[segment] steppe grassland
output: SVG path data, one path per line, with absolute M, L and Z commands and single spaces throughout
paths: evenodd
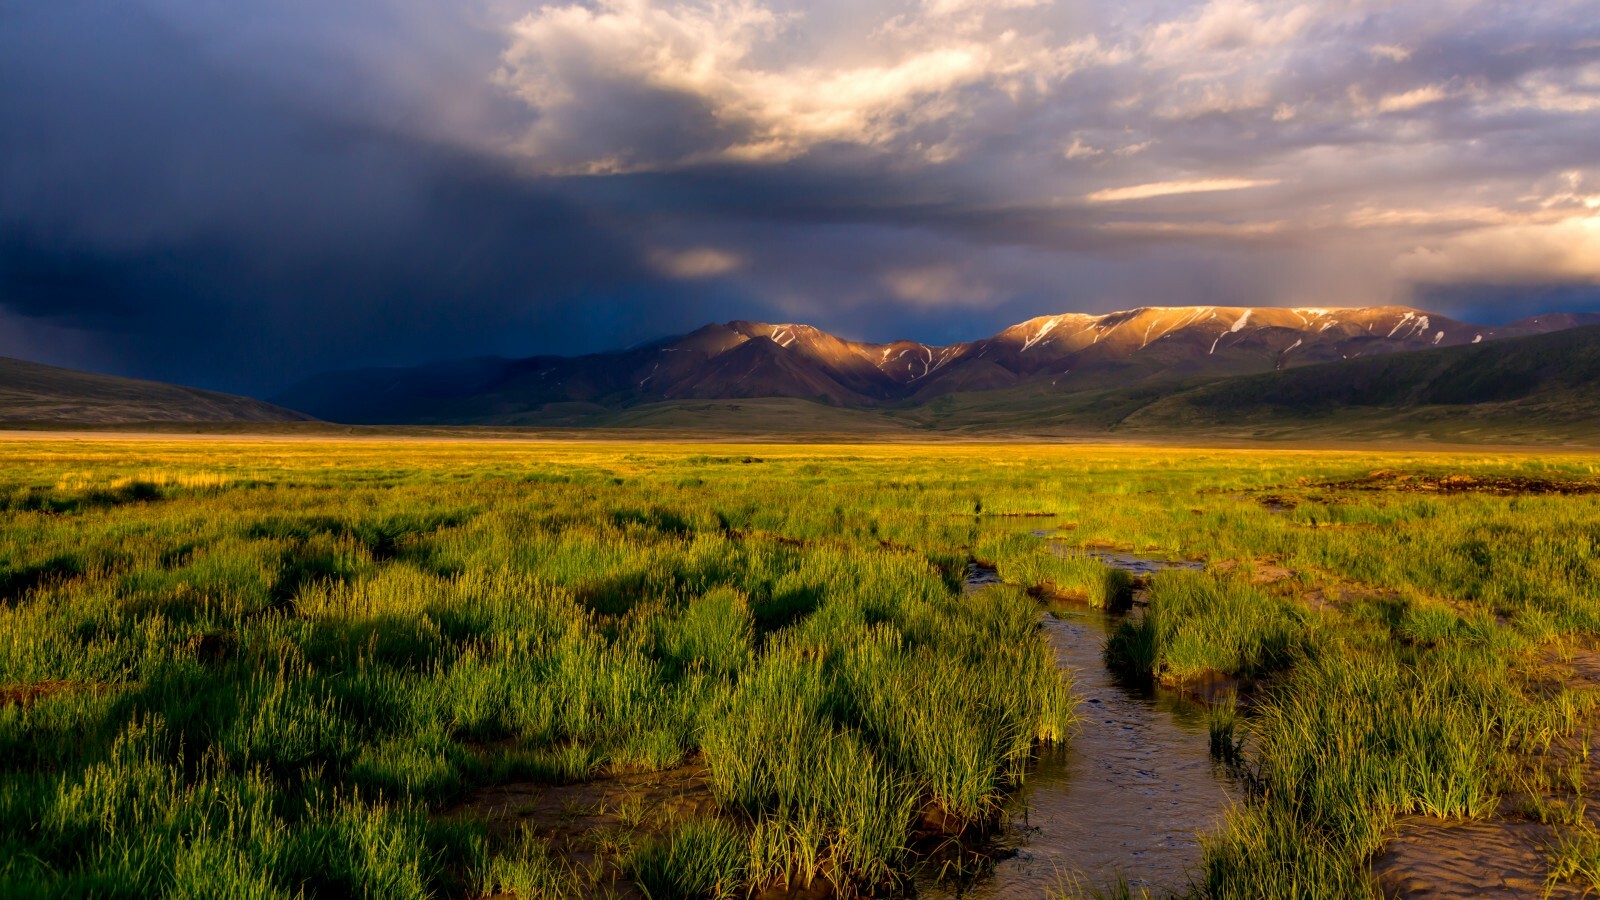
M 928 826 L 975 835 L 1025 775 L 1035 745 L 1069 736 L 1074 700 L 1037 628 L 1042 596 L 1109 605 L 1126 598 L 1127 582 L 1086 555 L 1054 556 L 1029 528 L 1053 528 L 1070 547 L 1109 546 L 1208 560 L 1207 571 L 1156 576 L 1148 613 L 1112 641 L 1113 664 L 1173 684 L 1210 672 L 1261 679 L 1253 711 L 1235 720 L 1258 791 L 1208 843 L 1195 894 L 1344 896 L 1371 890 L 1361 868 L 1398 814 L 1485 815 L 1518 771 L 1515 760 L 1588 722 L 1589 694 L 1532 677 L 1554 648 L 1600 629 L 1600 504 L 1594 496 L 1384 493 L 1323 486 L 1360 479 L 1373 469 L 1585 480 L 1597 474 L 1594 458 L 1476 454 L 1226 451 L 1008 445 L 853 446 L 110 440 L 10 442 L 0 465 L 0 767 L 0 877 L 8 894 L 414 896 L 563 896 L 634 881 L 654 896 L 735 896 L 754 886 L 825 877 L 847 890 L 881 891 L 904 872 Z M 593 860 L 577 861 L 537 833 L 446 813 L 477 789 L 509 782 L 569 782 L 703 765 L 718 813 L 595 836 Z M 1019 587 L 962 596 L 959 581 L 976 558 Z M 1348 604 L 1309 604 L 1302 595 L 1334 585 L 1357 586 Z M 1296 576 L 1264 587 L 1249 576 L 1266 559 Z M 1575 818 L 1572 848 L 1599 846 Z

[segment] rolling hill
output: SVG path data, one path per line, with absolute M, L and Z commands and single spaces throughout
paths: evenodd
M 1548 315 L 1495 327 L 1476 326 L 1408 307 L 1387 306 L 1340 309 L 1215 307 L 1143 308 L 1100 316 L 1072 314 L 1034 318 L 979 341 L 940 346 L 903 341 L 881 344 L 848 341 L 809 326 L 733 321 L 619 352 L 576 357 L 484 358 L 410 367 L 330 373 L 302 381 L 273 400 L 331 421 L 376 424 L 525 424 L 579 420 L 614 410 L 670 401 L 796 398 L 842 407 L 872 408 L 925 403 L 946 395 L 1039 386 L 1078 391 L 1268 372 L 1427 348 L 1466 346 L 1600 322 L 1600 316 Z
M 0 424 L 28 426 L 93 425 L 97 426 L 165 423 L 277 423 L 315 421 L 309 416 L 254 399 L 169 384 L 97 374 L 0 357 Z

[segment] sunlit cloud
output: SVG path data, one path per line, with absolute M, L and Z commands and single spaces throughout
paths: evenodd
M 988 21 L 988 11 L 1036 7 L 1032 2 L 943 2 L 873 23 L 871 45 L 856 53 L 797 59 L 782 46 L 785 39 L 812 24 L 801 12 L 779 12 L 752 0 L 675 3 L 650 0 L 602 0 L 598 4 L 546 6 L 512 23 L 497 82 L 536 111 L 539 119 L 521 145 L 530 156 L 554 170 L 592 171 L 598 155 L 609 172 L 726 159 L 750 162 L 782 162 L 829 142 L 886 147 L 927 126 L 958 126 L 971 109 L 974 90 L 1011 104 L 1028 95 L 1039 95 L 1084 65 L 1114 57 L 1092 37 L 1059 44 Z M 649 115 L 641 116 L 633 129 L 599 101 L 606 95 L 678 105 L 683 115 L 652 130 Z M 903 145 L 937 163 L 952 151 L 939 142 Z
M 694 248 L 680 251 L 656 250 L 649 257 L 656 270 L 669 277 L 679 279 L 701 279 L 726 274 L 739 268 L 744 262 L 737 254 L 714 248 Z
M 1119 221 L 1107 222 L 1100 226 L 1101 230 L 1111 233 L 1142 237 L 1252 239 L 1281 235 L 1293 230 L 1293 226 L 1287 221 L 1273 221 L 1238 223 L 1219 222 Z
M 882 283 L 896 299 L 922 306 L 965 305 L 979 305 L 993 299 L 994 290 L 976 279 L 960 265 L 952 263 L 942 263 L 916 267 L 890 270 L 882 276 Z
M 1395 271 L 1400 277 L 1417 282 L 1523 282 L 1576 281 L 1600 284 L 1600 216 L 1572 216 L 1552 222 L 1502 225 L 1471 230 L 1413 246 L 1395 260 Z
M 1445 99 L 1450 95 L 1441 87 L 1435 84 L 1400 93 L 1388 95 L 1379 100 L 1377 105 L 1380 112 L 1400 112 L 1413 110 Z
M 1271 186 L 1281 183 L 1276 179 L 1214 178 L 1149 183 L 1095 191 L 1085 196 L 1085 200 L 1091 203 L 1110 203 L 1141 200 L 1174 195 L 1242 190 L 1251 188 Z
M 1145 46 L 1151 56 L 1170 60 L 1180 66 L 1198 53 L 1232 53 L 1277 47 L 1292 41 L 1314 20 L 1314 7 L 1308 4 L 1255 3 L 1248 0 L 1211 0 L 1193 7 L 1193 13 L 1154 25 L 1149 31 Z

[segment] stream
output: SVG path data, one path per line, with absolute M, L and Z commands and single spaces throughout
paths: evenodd
M 962 884 L 917 881 L 918 898 L 1001 898 L 1044 897 L 1049 891 L 1074 884 L 1082 888 L 1109 887 L 1124 877 L 1130 886 L 1158 893 L 1183 889 L 1197 873 L 1201 855 L 1197 834 L 1217 826 L 1231 801 L 1244 793 L 1227 769 L 1210 757 L 1205 708 L 1174 693 L 1124 684 L 1105 667 L 1101 650 L 1118 617 L 1085 607 L 1047 614 L 1043 623 L 1059 665 L 1072 672 L 1074 691 L 1081 697 L 1079 729 L 1065 747 L 1046 749 L 1007 809 L 1007 821 L 992 841 L 1002 857 L 991 873 Z M 1103 562 L 1141 574 L 1187 564 L 1106 553 Z M 968 591 L 998 582 L 992 571 L 974 567 L 968 578 Z

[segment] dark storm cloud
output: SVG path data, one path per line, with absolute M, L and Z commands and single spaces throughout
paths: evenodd
M 629 344 L 719 318 L 803 319 L 860 338 L 968 339 L 1038 313 L 1194 303 L 1351 304 L 1412 301 L 1485 320 L 1592 303 L 1600 271 L 1600 23 L 1577 2 L 1514 8 L 1491 3 L 1152 2 L 1137 6 L 1010 0 L 902 0 L 889 4 L 786 0 L 488 0 L 468 5 L 416 0 L 283 1 L 247 10 L 215 0 L 63 0 L 0 10 L 0 353 L 237 389 L 268 392 L 315 370 L 486 353 L 584 352 Z
M 1589 283 L 1558 283 L 1554 284 L 1462 284 L 1420 285 L 1418 291 L 1420 302 L 1454 310 L 1470 321 L 1485 324 L 1499 324 L 1552 311 L 1583 313 L 1600 313 L 1600 285 Z
M 380 128 L 321 101 L 302 103 L 276 86 L 218 66 L 165 20 L 123 5 L 66 3 L 58 13 L 43 8 L 9 13 L 0 79 L 28 90 L 0 94 L 0 306 L 4 309 L 5 352 L 48 356 L 63 329 L 85 332 L 99 340 L 73 343 L 65 362 L 94 365 L 99 358 L 126 372 L 258 391 L 275 388 L 311 369 L 486 352 L 519 353 L 618 346 L 740 307 L 701 292 L 689 294 L 645 268 L 629 222 L 561 197 L 547 180 L 526 177 L 510 162 L 424 136 Z M 674 315 L 639 315 L 663 305 Z

